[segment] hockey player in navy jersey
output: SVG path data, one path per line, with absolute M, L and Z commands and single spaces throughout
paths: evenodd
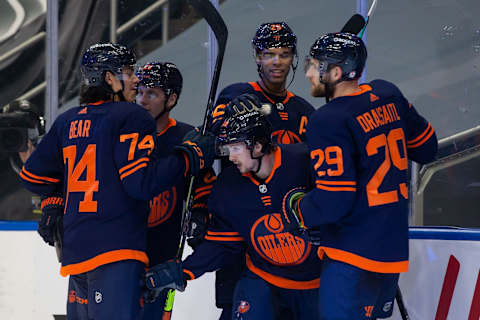
M 272 136 L 275 142 L 281 144 L 297 143 L 305 140 L 305 135 L 308 118 L 314 109 L 307 101 L 288 90 L 287 79 L 291 69 L 293 74 L 290 84 L 295 74 L 298 60 L 297 53 L 297 37 L 285 22 L 271 22 L 262 24 L 257 30 L 252 40 L 252 44 L 259 77 L 259 81 L 253 82 L 235 83 L 224 88 L 219 94 L 213 114 L 212 124 L 215 128 L 222 122 L 225 106 L 234 98 L 245 93 L 256 95 L 264 103 L 268 103 L 273 105 L 272 111 L 267 117 L 273 128 Z
M 138 86 L 137 103 L 146 109 L 155 120 L 157 133 L 156 147 L 154 152 L 160 157 L 167 155 L 172 152 L 174 147 L 181 143 L 185 134 L 192 130 L 193 126 L 176 120 L 170 117 L 170 112 L 177 104 L 182 90 L 183 80 L 181 73 L 175 64 L 168 62 L 152 62 L 146 64 L 139 69 L 137 73 L 139 80 Z M 147 246 L 147 253 L 151 267 L 168 260 L 175 258 L 178 248 L 181 232 L 181 220 L 184 201 L 189 181 L 182 175 L 175 184 L 166 188 L 153 198 L 149 200 L 150 213 L 148 219 Z M 191 215 L 197 219 L 206 220 L 208 216 L 207 201 L 212 188 L 212 184 L 216 177 L 211 167 L 201 171 L 194 188 L 193 204 Z M 156 297 L 155 301 L 146 301 L 142 313 L 142 319 L 161 319 L 164 311 L 166 289 L 160 297 Z
M 288 314 L 294 319 L 317 319 L 317 289 L 319 285 L 320 261 L 316 256 L 316 248 L 301 236 L 293 236 L 287 232 L 282 224 L 280 215 L 283 195 L 292 188 L 311 188 L 312 178 L 306 146 L 301 144 L 275 146 L 271 139 L 271 126 L 257 108 L 245 108 L 239 106 L 239 112 L 226 119 L 219 129 L 218 145 L 222 155 L 227 155 L 233 165 L 222 170 L 216 182 L 208 203 L 212 219 L 205 239 L 183 263 L 183 270 L 180 263 L 172 261 L 147 272 L 147 286 L 153 289 L 170 286 L 183 291 L 185 279 L 193 280 L 206 272 L 213 271 L 236 262 L 241 254 L 246 262 L 246 268 L 236 286 L 234 297 L 234 307 L 229 319 L 278 319 Z M 235 107 L 240 100 L 234 100 L 229 106 Z
M 262 103 L 267 103 L 273 105 L 272 112 L 266 117 L 272 126 L 273 142 L 280 144 L 289 144 L 304 141 L 308 119 L 314 109 L 307 101 L 291 92 L 287 88 L 294 78 L 298 62 L 297 47 L 297 38 L 286 22 L 271 22 L 260 24 L 252 40 L 252 46 L 259 77 L 257 81 L 232 84 L 223 89 L 219 94 L 213 114 L 213 128 L 218 128 L 224 118 L 226 105 L 234 98 L 242 94 L 248 93 L 258 97 Z M 236 282 L 241 273 L 242 265 L 239 261 L 237 265 L 224 270 L 219 270 L 216 274 L 216 306 L 224 309 L 226 317 L 220 319 L 228 319 L 231 312 L 233 290 Z M 287 82 L 291 69 L 291 81 Z M 223 166 L 229 163 L 222 163 Z
M 305 65 L 306 75 L 311 83 L 311 95 L 318 97 L 326 97 L 328 102 L 311 116 L 307 131 L 307 142 L 311 158 L 311 164 L 316 172 L 316 188 L 305 195 L 296 191 L 288 192 L 285 201 L 285 224 L 294 223 L 296 212 L 307 228 L 323 226 L 322 239 L 318 254 L 323 261 L 322 272 L 322 284 L 319 291 L 319 310 L 321 319 L 373 319 L 391 317 L 399 273 L 408 271 L 408 193 L 407 177 L 408 161 L 412 160 L 423 164 L 433 160 L 437 150 L 437 139 L 433 128 L 413 107 L 394 84 L 383 80 L 375 80 L 365 84 L 357 83 L 365 65 L 367 50 L 361 38 L 347 33 L 331 33 L 318 38 L 312 46 Z
M 155 147 L 156 129 L 154 120 L 143 108 L 131 102 L 135 99 L 137 80 L 133 67 L 136 62 L 133 52 L 123 46 L 115 44 L 96 44 L 87 49 L 82 59 L 81 66 L 83 81 L 80 96 L 80 106 L 69 110 L 59 116 L 26 163 L 20 174 L 26 188 L 40 195 L 49 196 L 56 193 L 64 196 L 63 239 L 61 275 L 69 276 L 69 286 L 67 314 L 70 319 L 135 319 L 139 316 L 141 288 L 140 280 L 148 261 L 146 253 L 147 201 L 188 173 L 196 174 L 205 166 L 210 166 L 214 156 L 213 139 L 208 136 L 204 137 L 194 131 L 190 132 L 179 146 L 175 146 L 175 152 L 165 157 L 155 157 L 151 154 Z M 62 205 L 58 200 L 45 203 L 45 209 Z

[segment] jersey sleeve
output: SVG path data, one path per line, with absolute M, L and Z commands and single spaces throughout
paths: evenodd
M 151 155 L 155 147 L 156 135 L 156 130 L 154 120 L 145 112 L 135 112 L 130 115 L 130 119 L 123 124 L 120 128 L 120 132 L 116 138 L 114 150 L 114 158 L 118 171 L 119 176 L 125 190 L 130 196 L 138 199 L 149 200 L 167 187 L 175 184 L 178 179 L 186 174 L 186 160 L 182 154 L 172 153 L 162 157 Z
M 245 254 L 246 244 L 242 236 L 237 232 L 234 229 L 227 219 L 224 218 L 225 212 L 222 211 L 221 206 L 217 205 L 217 200 L 220 195 L 214 191 L 209 202 L 209 208 L 212 218 L 204 241 L 200 243 L 192 254 L 186 258 L 183 264 L 184 270 L 189 275 L 191 279 L 197 278 L 205 273 L 229 266 L 232 261 L 238 261 L 238 256 Z
M 316 228 L 324 224 L 337 222 L 350 211 L 353 205 L 357 186 L 357 176 L 354 155 L 354 142 L 345 120 L 335 113 L 321 115 L 317 112 L 310 119 L 307 131 L 307 142 L 310 153 L 311 165 L 314 171 L 314 187 L 299 203 L 300 212 L 306 228 Z
M 394 83 L 379 79 L 371 81 L 371 85 L 373 86 L 380 96 L 392 97 L 402 105 L 402 112 L 405 122 L 405 131 L 407 143 L 407 151 L 409 160 L 424 164 L 434 160 L 437 152 L 437 138 L 434 130 L 430 123 L 416 111 L 415 107 L 408 101 L 398 87 Z
M 63 185 L 64 165 L 61 156 L 59 132 L 59 121 L 56 120 L 49 131 L 42 139 L 34 151 L 30 156 L 26 162 L 20 173 L 21 180 L 25 188 L 32 192 L 43 196 L 47 196 L 51 194 L 62 193 L 63 189 Z
M 409 159 L 419 163 L 424 164 L 434 160 L 438 147 L 438 143 L 435 131 L 431 124 L 417 112 L 412 104 L 407 102 L 408 106 L 406 117 L 406 127 L 407 149 Z

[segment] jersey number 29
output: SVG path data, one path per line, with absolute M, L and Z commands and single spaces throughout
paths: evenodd
M 384 146 L 385 154 L 385 158 L 378 168 L 375 173 L 366 186 L 369 206 L 375 206 L 398 202 L 398 194 L 397 190 L 393 190 L 384 192 L 379 192 L 378 190 L 384 179 L 391 167 L 392 162 L 397 169 L 402 171 L 407 170 L 408 166 L 407 152 L 404 133 L 402 128 L 397 128 L 390 131 L 388 135 L 382 134 L 370 138 L 366 146 L 366 149 L 368 156 L 372 156 L 378 153 L 380 148 Z M 408 197 L 408 189 L 406 183 L 403 182 L 399 184 L 400 193 L 406 200 Z M 403 156 L 401 155 L 398 141 L 403 149 Z

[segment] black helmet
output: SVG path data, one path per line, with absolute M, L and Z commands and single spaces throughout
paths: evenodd
M 105 73 L 109 71 L 116 75 L 121 74 L 122 72 L 122 67 L 127 66 L 134 66 L 136 63 L 136 58 L 134 53 L 129 49 L 123 45 L 108 43 L 104 43 L 100 44 L 96 44 L 89 47 L 84 54 L 81 63 L 81 68 L 83 83 L 88 87 L 104 86 L 104 81 Z
M 220 128 L 217 138 L 217 151 L 220 155 L 224 156 L 228 154 L 222 146 L 240 142 L 244 142 L 248 148 L 252 151 L 257 141 L 263 145 L 263 152 L 272 148 L 272 129 L 271 125 L 264 115 L 258 110 L 252 110 L 245 113 L 238 113 L 226 119 Z
M 259 52 L 265 49 L 270 48 L 278 48 L 285 47 L 292 48 L 293 53 L 296 53 L 297 38 L 289 26 L 284 22 L 271 22 L 262 24 L 257 30 L 255 35 L 252 40 L 252 44 L 256 51 Z
M 318 38 L 311 47 L 309 56 L 319 60 L 320 63 L 323 63 L 322 70 L 325 71 L 330 63 L 341 67 L 342 71 L 342 80 L 349 80 L 356 79 L 360 77 L 364 68 L 367 57 L 367 51 L 364 43 L 361 38 L 349 33 L 329 33 Z
M 183 79 L 181 74 L 179 70 L 175 64 L 168 62 L 153 62 L 146 64 L 137 71 L 137 76 L 139 80 L 138 86 L 144 86 L 150 88 L 158 87 L 163 89 L 166 95 L 169 96 L 173 93 L 176 93 L 178 97 L 181 92 L 183 83 Z

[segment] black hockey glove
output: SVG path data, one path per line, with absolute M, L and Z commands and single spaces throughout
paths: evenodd
M 208 210 L 204 209 L 192 209 L 189 228 L 187 243 L 194 249 L 202 242 L 206 234 L 208 227 L 209 218 L 208 217 Z
M 41 202 L 42 214 L 41 218 L 39 222 L 37 231 L 44 241 L 50 246 L 54 246 L 56 241 L 61 243 L 62 239 L 61 240 L 63 228 L 62 222 L 64 211 L 63 197 L 54 196 L 49 197 L 43 197 Z
M 184 153 L 188 159 L 188 165 L 191 175 L 196 176 L 201 169 L 213 166 L 212 165 L 215 157 L 215 137 L 208 131 L 204 137 L 198 129 L 193 129 L 185 135 L 182 144 L 175 146 L 174 149 Z
M 286 194 L 283 199 L 282 210 L 282 215 L 281 213 L 282 220 L 285 230 L 293 235 L 301 236 L 305 236 L 306 228 L 304 227 L 302 219 L 299 213 L 299 209 L 298 204 L 301 199 L 305 196 L 305 189 L 300 187 L 289 190 Z
M 145 297 L 146 302 L 152 303 L 161 293 L 165 289 L 172 289 L 180 291 L 184 291 L 187 284 L 186 280 L 188 277 L 184 274 L 181 262 L 174 260 L 169 260 L 169 261 L 155 265 L 146 272 L 145 277 L 145 284 L 148 290 Z

